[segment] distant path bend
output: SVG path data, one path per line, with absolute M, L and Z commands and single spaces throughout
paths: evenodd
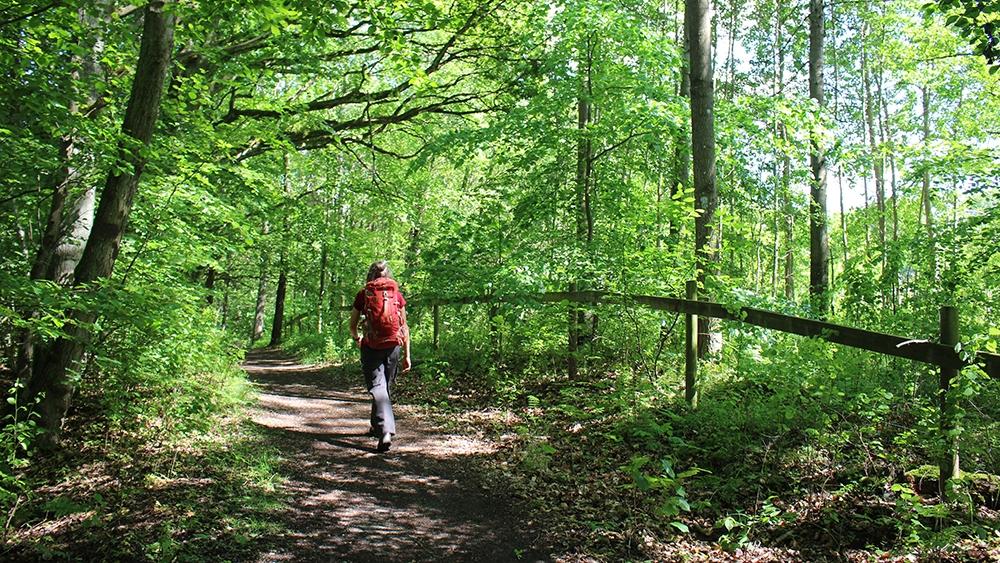
M 261 555 L 259 562 L 337 562 L 507 562 L 530 563 L 551 561 L 544 544 L 544 537 L 511 502 L 491 495 L 489 485 L 477 471 L 470 456 L 490 454 L 491 445 L 464 437 L 444 434 L 423 417 L 406 408 L 397 408 L 398 432 L 389 453 L 375 454 L 376 441 L 364 435 L 369 427 L 370 402 L 358 372 L 355 385 L 342 370 L 304 365 L 274 349 L 249 350 L 243 367 L 256 386 L 259 399 L 252 418 L 270 434 L 285 460 L 286 490 L 290 498 L 284 512 L 278 516 L 291 533 L 276 540 L 270 551 Z

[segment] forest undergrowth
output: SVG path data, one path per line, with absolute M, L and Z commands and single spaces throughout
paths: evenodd
M 237 418 L 216 420 L 211 430 L 203 430 L 186 439 L 160 440 L 151 432 L 110 431 L 107 419 L 85 407 L 67 421 L 66 448 L 55 452 L 34 454 L 31 466 L 19 476 L 30 488 L 5 514 L 0 561 L 195 561 L 237 561 L 264 550 L 269 537 L 281 530 L 269 515 L 282 504 L 280 459 L 274 446 L 255 428 Z
M 544 366 L 464 357 L 436 358 L 435 366 L 401 387 L 405 400 L 423 403 L 456 431 L 484 436 L 499 443 L 498 455 L 484 462 L 494 481 L 532 504 L 565 550 L 608 561 L 997 561 L 1000 548 L 995 408 L 988 399 L 968 409 L 963 449 L 965 474 L 949 503 L 938 500 L 935 433 L 934 371 L 838 350 L 825 342 L 805 341 L 796 352 L 799 365 L 789 367 L 753 354 L 732 357 L 707 366 L 696 410 L 683 400 L 682 369 L 656 377 L 594 357 L 576 380 Z

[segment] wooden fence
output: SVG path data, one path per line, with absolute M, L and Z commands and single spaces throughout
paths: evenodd
M 698 347 L 697 320 L 699 316 L 737 321 L 772 330 L 824 340 L 885 355 L 917 361 L 941 367 L 939 386 L 942 437 L 949 447 L 939 462 L 940 474 L 939 485 L 943 496 L 948 480 L 959 475 L 958 430 L 948 390 L 961 369 L 972 364 L 979 365 L 990 378 L 1000 379 L 1000 355 L 983 352 L 970 356 L 959 349 L 959 318 L 955 307 L 941 307 L 939 314 L 939 336 L 931 338 L 903 337 L 787 315 L 756 308 L 721 304 L 697 299 L 697 283 L 689 280 L 686 287 L 686 299 L 596 291 L 549 292 L 531 295 L 492 295 L 446 298 L 412 299 L 408 307 L 431 307 L 433 318 L 433 345 L 436 350 L 440 344 L 440 305 L 533 301 L 544 303 L 602 304 L 628 306 L 638 306 L 685 315 L 685 397 L 695 407 L 698 396 Z M 575 365 L 576 339 L 571 329 L 568 341 L 572 370 Z M 341 309 L 349 310 L 351 306 L 347 305 Z
M 701 316 L 737 321 L 772 330 L 824 340 L 885 355 L 918 361 L 941 367 L 939 386 L 942 437 L 947 448 L 939 462 L 940 475 L 939 484 L 942 495 L 946 494 L 946 483 L 960 472 L 957 425 L 948 392 L 959 371 L 970 364 L 979 364 L 990 378 L 1000 378 L 1000 355 L 980 352 L 971 358 L 959 349 L 959 321 L 956 307 L 942 307 L 939 312 L 940 335 L 935 338 L 916 338 L 891 335 L 748 307 L 726 305 L 697 299 L 697 284 L 691 280 L 686 287 L 686 299 L 594 291 L 549 292 L 535 295 L 483 296 L 456 298 L 436 298 L 412 301 L 410 307 L 433 307 L 433 345 L 437 349 L 440 343 L 440 305 L 509 302 L 529 300 L 545 303 L 582 303 L 636 306 L 686 315 L 685 330 L 685 397 L 692 406 L 697 406 L 698 390 L 698 349 L 697 318 Z M 571 329 L 568 341 L 572 372 L 575 365 L 576 337 Z
M 439 343 L 440 327 L 439 307 L 443 305 L 532 300 L 543 303 L 556 303 L 563 302 L 642 306 L 650 309 L 695 316 L 701 316 L 738 321 L 764 328 L 814 338 L 821 338 L 827 341 L 891 356 L 918 361 L 950 369 L 961 369 L 972 363 L 978 363 L 991 378 L 1000 378 L 1000 355 L 981 352 L 974 358 L 966 359 L 956 348 L 957 342 L 945 342 L 937 338 L 921 338 L 897 336 L 810 319 L 802 318 L 750 307 L 733 306 L 701 300 L 625 294 L 600 291 L 578 291 L 574 292 L 551 292 L 533 295 L 501 296 L 481 296 L 454 298 L 415 299 L 410 302 L 410 307 L 433 307 L 435 344 Z M 944 307 L 942 312 L 956 328 L 958 320 L 954 308 Z

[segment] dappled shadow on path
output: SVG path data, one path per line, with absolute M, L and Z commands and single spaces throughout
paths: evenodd
M 299 365 L 273 351 L 250 351 L 244 367 L 257 386 L 259 401 L 253 418 L 287 460 L 285 489 L 290 498 L 284 513 L 276 515 L 287 534 L 275 540 L 257 561 L 354 561 L 358 562 L 437 561 L 528 562 L 549 561 L 543 537 L 520 511 L 504 499 L 493 495 L 490 484 L 473 468 L 471 456 L 489 455 L 489 446 L 464 437 L 448 435 L 403 408 L 397 408 L 398 430 L 391 452 L 375 454 L 376 441 L 366 435 L 370 410 L 369 396 L 362 387 L 345 385 L 324 369 Z

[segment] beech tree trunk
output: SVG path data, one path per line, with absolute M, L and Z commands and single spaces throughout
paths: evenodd
M 923 176 L 921 195 L 921 207 L 923 211 L 924 219 L 924 225 L 928 236 L 933 236 L 933 221 L 931 195 L 931 190 L 930 171 L 925 168 Z M 930 136 L 930 94 L 928 85 L 922 88 L 923 114 L 923 142 L 925 147 L 929 144 Z
M 317 334 L 323 334 L 324 319 L 323 312 L 326 293 L 326 286 L 328 275 L 328 248 L 323 240 L 321 252 L 319 278 L 319 284 L 316 309 L 317 313 Z
M 269 257 L 267 249 L 262 249 L 261 268 L 254 317 L 250 336 L 251 344 L 255 343 L 263 337 L 265 316 L 266 297 L 269 263 Z M 265 219 L 262 232 L 266 236 L 269 232 L 269 222 Z
M 53 192 L 46 226 L 36 252 L 30 275 L 32 280 L 47 279 L 63 285 L 72 284 L 72 275 L 81 257 L 93 224 L 97 188 L 92 185 L 86 187 L 82 193 L 72 190 L 73 186 L 82 184 L 84 180 L 81 168 L 79 147 L 87 142 L 71 130 L 58 141 L 58 157 L 61 165 L 49 177 L 44 190 Z M 99 31 L 100 25 L 82 9 L 78 14 L 82 29 L 88 30 L 90 35 L 76 39 L 84 54 L 71 57 L 77 68 L 72 72 L 73 84 L 88 84 L 104 75 L 100 62 L 103 51 L 103 43 Z M 35 351 L 35 336 L 28 330 L 18 336 L 18 356 L 14 369 L 18 379 L 25 382 L 29 377 Z M 71 114 L 79 115 L 83 109 L 92 117 L 100 112 L 100 94 L 95 88 L 85 92 L 77 91 L 77 96 L 69 102 L 68 109 Z M 36 312 L 25 312 L 26 316 L 35 316 Z
M 674 180 L 670 190 L 671 201 L 677 194 L 680 187 L 687 189 L 690 185 L 690 163 L 691 159 L 690 142 L 688 130 L 679 127 L 675 140 L 676 144 L 674 158 Z M 690 98 L 690 42 L 686 25 L 684 24 L 681 39 L 683 43 L 683 64 L 678 91 L 679 97 Z M 673 221 L 670 228 L 670 235 L 674 242 L 679 238 L 680 226 L 677 221 Z
M 118 154 L 119 163 L 108 176 L 102 190 L 92 229 L 79 263 L 74 270 L 75 284 L 82 286 L 94 283 L 111 275 L 145 164 L 145 150 L 135 150 L 134 145 L 148 147 L 156 127 L 165 78 L 170 65 L 174 35 L 172 23 L 164 13 L 165 1 L 153 1 L 145 7 L 141 46 L 131 93 L 123 120 L 122 131 L 129 140 L 122 143 Z M 46 441 L 56 442 L 75 389 L 76 377 L 90 336 L 85 326 L 96 319 L 92 313 L 74 313 L 72 317 L 75 328 L 69 328 L 72 338 L 60 338 L 43 350 L 39 350 L 31 375 L 20 395 L 18 405 L 30 406 L 38 396 L 43 395 L 35 410 L 41 427 L 47 430 Z M 133 150 L 127 150 L 126 145 L 133 145 Z
M 790 301 L 795 300 L 795 252 L 794 229 L 795 220 L 794 207 L 790 194 L 791 172 L 791 158 L 785 153 L 782 164 L 782 185 L 784 189 L 783 195 L 784 235 L 784 294 L 786 299 Z M 782 133 L 787 137 L 787 128 Z
M 827 219 L 827 173 L 824 149 L 818 140 L 813 139 L 810 159 L 812 172 L 812 179 L 810 193 L 810 295 L 816 315 L 825 316 L 829 308 L 829 249 Z M 816 101 L 821 109 L 825 104 L 824 89 L 824 45 L 825 25 L 823 0 L 810 0 L 810 36 L 809 75 L 810 97 Z
M 593 62 L 592 42 L 589 36 L 581 47 L 581 66 L 586 70 L 579 86 L 578 103 L 578 117 L 577 164 L 575 184 L 576 189 L 577 221 L 577 236 L 580 241 L 592 242 L 593 236 L 593 225 L 590 196 L 590 189 L 592 166 L 592 141 L 588 130 L 592 117 L 592 107 L 591 103 L 592 89 L 592 79 L 591 75 Z
M 783 277 L 785 298 L 790 301 L 794 300 L 795 294 L 795 252 L 794 229 L 795 222 L 794 207 L 791 195 L 791 159 L 786 150 L 782 150 L 781 192 L 783 205 L 782 210 L 784 221 L 782 226 L 784 242 L 784 270 Z M 777 20 L 775 40 L 777 47 L 777 90 L 776 95 L 781 96 L 784 90 L 784 61 L 786 57 L 785 41 L 782 32 L 784 28 L 784 3 L 779 1 L 776 6 L 777 10 L 776 16 Z M 781 123 L 781 137 L 784 143 L 788 143 L 788 131 L 786 123 Z
M 577 126 L 578 134 L 575 185 L 576 227 L 576 240 L 581 249 L 589 246 L 593 242 L 594 224 L 592 204 L 593 143 L 589 129 L 593 118 L 594 108 L 592 104 L 592 96 L 594 65 L 594 37 L 589 35 L 580 43 L 580 64 L 582 72 L 578 88 Z M 571 307 L 569 314 L 569 344 L 568 373 L 571 379 L 576 379 L 579 370 L 577 354 L 579 344 L 582 339 L 580 332 L 585 320 L 585 311 L 578 307 Z M 572 286 L 577 287 L 575 281 Z
M 699 281 L 703 288 L 708 275 L 717 273 L 719 243 L 714 220 L 718 202 L 714 121 L 714 78 L 712 64 L 712 32 L 710 12 L 711 4 L 708 0 L 686 0 L 685 22 L 690 43 L 690 96 L 693 185 L 697 208 L 701 210 L 695 220 L 695 234 L 696 256 Z M 708 317 L 699 317 L 699 347 L 702 356 L 712 354 L 721 348 L 721 335 L 710 325 Z

